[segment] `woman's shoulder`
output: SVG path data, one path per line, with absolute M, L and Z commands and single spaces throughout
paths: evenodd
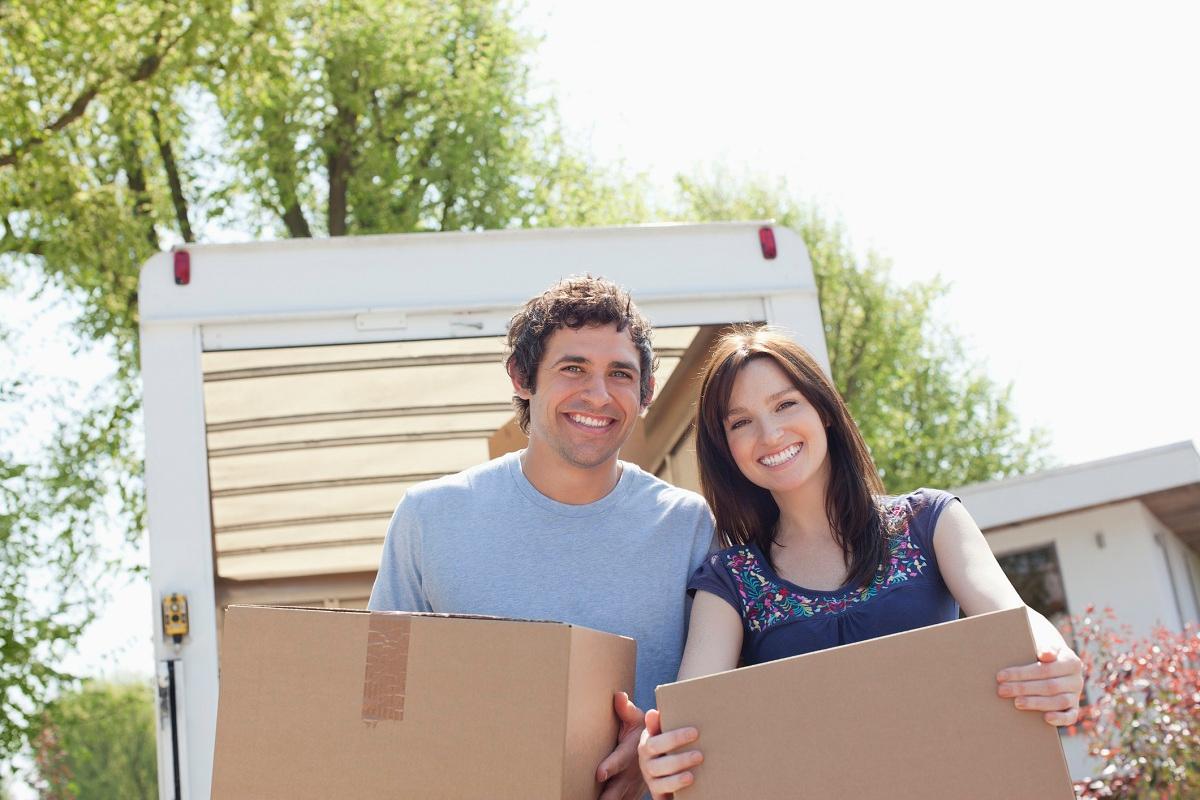
M 756 562 L 759 558 L 756 548 L 750 544 L 738 544 L 715 551 L 709 555 L 705 563 L 711 567 L 729 569 L 748 562 Z
M 933 511 L 939 513 L 946 505 L 957 500 L 956 496 L 949 492 L 941 489 L 923 487 L 903 494 L 880 497 L 879 503 L 885 514 L 896 516 L 902 515 L 912 517 L 925 514 Z

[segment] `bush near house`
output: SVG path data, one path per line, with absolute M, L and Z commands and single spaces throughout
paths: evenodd
M 1084 616 L 1075 620 L 1073 632 L 1088 674 L 1089 688 L 1097 694 L 1085 710 L 1080 725 L 1089 737 L 1089 753 L 1106 763 L 1099 775 L 1075 783 L 1077 797 L 1083 798 L 1200 798 L 1200 630 L 1190 625 L 1180 632 L 1158 627 L 1146 638 L 1133 637 L 1128 626 L 1119 626 L 1110 608 L 1098 613 L 1090 607 Z

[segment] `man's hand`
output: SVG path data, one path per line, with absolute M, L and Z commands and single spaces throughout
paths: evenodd
M 596 771 L 596 779 L 605 785 L 599 800 L 638 800 L 643 794 L 645 789 L 638 763 L 637 748 L 644 725 L 644 714 L 623 691 L 614 694 L 614 710 L 621 723 L 617 746 L 612 753 L 603 760 Z
M 1002 670 L 997 676 L 999 697 L 1012 698 L 1017 709 L 1040 711 L 1048 724 L 1059 726 L 1074 724 L 1077 720 L 1081 695 L 1084 684 L 1081 661 L 1074 651 L 1066 647 L 1039 648 L 1038 663 Z

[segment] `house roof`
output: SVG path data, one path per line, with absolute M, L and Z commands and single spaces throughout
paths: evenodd
M 988 530 L 1127 500 L 1141 500 L 1150 511 L 1194 549 L 1200 551 L 1200 454 L 1190 440 L 1159 447 L 1002 480 L 965 486 L 956 491 L 983 530 Z

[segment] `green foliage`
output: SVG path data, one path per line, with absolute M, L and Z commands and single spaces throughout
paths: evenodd
M 59 799 L 120 798 L 124 800 L 150 800 L 157 796 L 154 706 L 154 692 L 149 684 L 88 682 L 77 690 L 67 692 L 46 705 L 35 741 L 34 758 L 38 788 L 42 797 Z
M 140 504 L 130 499 L 140 493 L 140 476 L 135 464 L 127 460 L 113 431 L 123 431 L 129 423 L 123 406 L 116 404 L 63 420 L 45 452 L 33 458 L 23 458 L 6 448 L 0 448 L 0 757 L 20 751 L 28 741 L 38 702 L 66 677 L 56 666 L 91 619 L 102 592 L 102 577 L 111 570 L 97 545 L 99 529 L 116 521 L 131 528 L 138 526 Z M 22 402 L 23 387 L 14 379 L 0 380 L 0 406 Z M 0 441 L 15 441 L 21 426 L 19 420 L 13 422 Z
M 512 6 L 502 0 L 265 0 L 234 4 L 208 0 L 9 0 L 0 5 L 0 234 L 0 289 L 25 270 L 78 305 L 76 329 L 82 341 L 102 343 L 114 356 L 117 374 L 91 406 L 62 419 L 55 441 L 33 464 L 1 451 L 0 483 L 0 613 L 0 758 L 13 753 L 28 736 L 29 715 L 61 677 L 50 666 L 78 634 L 97 598 L 88 566 L 97 527 L 114 517 L 133 542 L 140 539 L 143 515 L 139 431 L 137 270 L 150 255 L 163 248 L 233 230 L 247 237 L 396 232 L 637 221 L 644 211 L 631 183 L 599 172 L 562 143 L 551 104 L 535 99 L 526 60 L 533 41 L 514 27 Z M 33 587 L 56 587 L 42 599 Z
M 861 258 L 853 250 L 843 227 L 793 200 L 783 181 L 776 184 L 735 179 L 724 173 L 708 178 L 678 178 L 683 217 L 702 220 L 771 219 L 799 231 L 807 244 L 816 278 L 833 377 L 869 445 L 886 487 L 895 493 L 926 485 L 952 487 L 1031 471 L 1046 465 L 1045 440 L 1041 432 L 1024 433 L 1012 411 L 1011 386 L 999 386 L 968 356 L 962 341 L 934 322 L 934 305 L 948 288 L 939 281 L 899 286 L 890 278 L 888 262 L 873 252 Z

